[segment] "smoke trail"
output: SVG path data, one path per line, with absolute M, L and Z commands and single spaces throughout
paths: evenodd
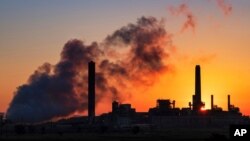
M 223 11 L 224 15 L 230 15 L 232 11 L 232 7 L 231 4 L 228 4 L 224 1 L 226 0 L 216 0 L 217 3 L 220 9 Z
M 192 12 L 190 10 L 188 6 L 189 5 L 187 5 L 183 3 L 184 4 L 181 4 L 177 7 L 173 7 L 173 6 L 169 8 L 170 13 L 175 16 L 184 15 L 186 18 L 186 20 L 183 25 L 181 29 L 181 32 L 183 32 L 189 28 L 191 28 L 193 32 L 195 32 L 196 22 Z
M 37 69 L 30 77 L 27 84 L 18 87 L 14 97 L 7 112 L 7 118 L 15 121 L 28 122 L 37 122 L 46 120 L 62 116 L 65 116 L 75 111 L 76 109 L 80 111 L 85 110 L 86 106 L 86 86 L 83 85 L 83 82 L 87 83 L 86 78 L 82 77 L 82 73 L 86 74 L 87 67 L 87 63 L 94 58 L 96 58 L 100 55 L 101 51 L 97 47 L 97 43 L 94 43 L 86 47 L 81 41 L 77 40 L 71 40 L 66 43 L 61 54 L 61 60 L 53 67 L 48 63 L 46 63 Z
M 54 66 L 48 63 L 46 63 L 37 69 L 29 78 L 28 83 L 18 87 L 7 111 L 6 117 L 12 121 L 21 122 L 27 122 L 31 123 L 44 121 L 71 115 L 75 112 L 81 112 L 86 110 L 87 106 L 87 67 L 89 61 L 93 60 L 97 63 L 96 72 L 96 102 L 98 103 L 104 96 L 106 97 L 111 95 L 112 99 L 122 99 L 127 94 L 131 94 L 132 90 L 130 89 L 124 89 L 132 86 L 134 88 L 138 86 L 151 85 L 156 81 L 160 74 L 170 69 L 166 60 L 170 54 L 168 52 L 168 47 L 172 46 L 171 36 L 165 31 L 163 23 L 152 17 L 143 17 L 138 19 L 137 24 L 130 24 L 123 27 L 107 37 L 103 42 L 99 44 L 95 42 L 90 45 L 86 45 L 81 41 L 76 39 L 68 41 L 64 46 L 61 55 L 60 61 Z
M 167 47 L 172 46 L 171 42 L 172 42 L 171 36 L 167 34 L 164 28 L 164 24 L 162 22 L 158 22 L 155 18 L 151 17 L 145 18 L 147 17 L 143 17 L 138 20 L 137 25 L 131 24 L 120 29 L 116 31 L 111 35 L 110 35 L 105 39 L 109 46 L 111 44 L 118 48 L 117 43 L 121 46 L 121 44 L 129 48 L 128 52 L 126 55 L 125 59 L 117 63 L 115 68 L 122 71 L 118 71 L 116 72 L 121 73 L 130 79 L 136 80 L 149 84 L 153 81 L 144 79 L 144 76 L 160 73 L 161 71 L 165 71 L 168 69 L 166 64 L 164 63 L 164 59 L 168 58 Z M 122 66 L 123 69 L 118 68 Z M 108 71 L 113 70 L 112 68 Z

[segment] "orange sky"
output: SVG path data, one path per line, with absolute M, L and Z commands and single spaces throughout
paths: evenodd
M 213 1 L 199 2 L 191 0 L 187 3 L 197 22 L 194 34 L 190 28 L 183 32 L 179 32 L 186 17 L 178 16 L 174 16 L 168 13 L 167 6 L 178 6 L 183 1 L 175 2 L 163 1 L 155 2 L 145 1 L 144 3 L 136 2 L 132 5 L 125 2 L 114 2 L 96 6 L 95 3 L 81 3 L 73 4 L 63 1 L 61 5 L 41 3 L 37 3 L 29 1 L 27 4 L 20 4 L 13 2 L 0 2 L 0 16 L 3 22 L 0 26 L 0 63 L 1 67 L 0 72 L 0 112 L 5 112 L 10 102 L 17 87 L 25 83 L 30 75 L 39 66 L 45 62 L 49 62 L 55 64 L 59 60 L 61 49 L 66 41 L 73 38 L 79 38 L 89 43 L 92 41 L 100 41 L 117 29 L 132 22 L 134 23 L 139 16 L 146 15 L 154 16 L 158 18 L 164 18 L 166 23 L 166 30 L 173 35 L 173 43 L 177 49 L 175 53 L 171 55 L 170 63 L 175 67 L 173 72 L 164 74 L 153 86 L 146 89 L 137 89 L 131 98 L 126 99 L 124 102 L 130 103 L 139 111 L 146 111 L 151 107 L 155 107 L 157 98 L 176 100 L 176 107 L 187 107 L 194 93 L 194 69 L 196 64 L 201 64 L 202 86 L 202 99 L 206 104 L 206 108 L 210 108 L 210 95 L 214 94 L 215 104 L 226 110 L 227 102 L 227 95 L 231 94 L 231 103 L 240 108 L 243 114 L 250 115 L 249 103 L 250 95 L 250 74 L 249 56 L 250 34 L 249 1 L 242 1 L 238 2 L 228 1 L 234 9 L 230 15 L 224 15 L 220 8 Z M 111 110 L 111 103 L 104 102 L 97 105 L 97 113 L 107 112 Z M 28 6 L 32 7 L 27 9 Z

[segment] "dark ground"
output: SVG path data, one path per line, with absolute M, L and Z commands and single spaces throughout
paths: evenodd
M 42 134 L 22 134 L 16 135 L 18 134 L 12 134 L 6 135 L 2 134 L 0 137 L 0 141 L 5 140 L 70 140 L 95 141 L 103 140 L 114 141 L 158 141 L 185 140 L 200 141 L 221 140 L 228 140 L 228 133 L 226 130 L 210 129 L 172 129 L 170 130 L 161 131 L 155 132 L 142 132 L 144 131 L 137 132 L 115 133 L 108 132 L 102 133 L 60 133 L 62 132 L 50 134 L 52 133 Z

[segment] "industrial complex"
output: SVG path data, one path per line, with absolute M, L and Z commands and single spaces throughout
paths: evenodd
M 230 95 L 228 95 L 228 110 L 224 112 L 221 108 L 214 104 L 214 97 L 215 96 L 211 95 L 211 109 L 207 110 L 202 108 L 206 105 L 201 99 L 201 70 L 199 65 L 196 65 L 195 70 L 195 93 L 192 97 L 192 102 L 189 102 L 188 107 L 181 108 L 175 107 L 176 100 L 171 101 L 170 99 L 158 99 L 156 103 L 156 107 L 151 108 L 146 112 L 138 112 L 133 108 L 131 108 L 131 104 L 119 104 L 116 100 L 112 104 L 112 112 L 105 114 L 101 115 L 100 117 L 103 124 L 107 125 L 126 126 L 136 124 L 147 124 L 159 128 L 166 128 L 181 127 L 185 128 L 194 127 L 227 127 L 232 124 L 242 124 L 249 123 L 249 118 L 243 116 L 240 112 L 239 108 L 231 104 L 230 99 Z
M 136 112 L 136 110 L 131 104 L 119 103 L 119 101 L 112 101 L 112 111 L 108 113 L 104 113 L 98 116 L 95 115 L 95 72 L 95 62 L 90 61 L 88 65 L 88 115 L 64 119 L 57 121 L 52 121 L 36 124 L 27 124 L 13 123 L 4 118 L 4 114 L 0 114 L 1 120 L 0 119 L 1 125 L 0 134 L 10 134 L 27 132 L 32 133 L 36 132 L 41 134 L 48 133 L 62 134 L 65 133 L 106 133 L 125 133 L 129 132 L 138 133 L 139 131 L 145 133 L 160 133 L 164 132 L 164 135 L 169 135 L 168 138 L 171 137 L 172 131 L 183 129 L 182 133 L 193 134 L 192 130 L 198 129 L 196 130 L 203 131 L 200 129 L 209 129 L 210 132 L 205 131 L 206 135 L 194 133 L 197 136 L 207 137 L 216 129 L 215 133 L 227 136 L 229 126 L 233 124 L 250 124 L 250 118 L 242 115 L 239 108 L 231 104 L 230 95 L 224 95 L 228 100 L 227 110 L 226 111 L 214 104 L 214 95 L 211 95 L 211 109 L 203 109 L 205 104 L 201 98 L 201 69 L 199 65 L 195 65 L 195 93 L 192 97 L 192 102 L 189 102 L 188 107 L 179 108 L 175 106 L 176 102 L 175 100 L 165 99 L 157 99 L 155 107 L 149 108 L 149 110 L 145 112 Z M 175 137 L 179 135 L 172 135 Z M 189 138 L 195 137 L 193 135 Z M 166 131 L 169 134 L 165 134 Z

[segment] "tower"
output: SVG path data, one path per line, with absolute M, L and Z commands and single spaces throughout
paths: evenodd
M 228 104 L 227 108 L 228 106 L 228 111 L 231 111 L 231 104 L 230 99 L 230 95 L 228 95 Z
M 195 70 L 195 91 L 196 99 L 198 103 L 201 102 L 201 81 L 200 66 L 198 65 L 196 65 Z
M 195 70 L 195 95 L 193 95 L 193 110 L 195 111 L 199 111 L 204 105 L 202 101 L 201 100 L 201 81 L 200 66 L 198 65 L 196 65 Z
M 211 96 L 211 110 L 215 109 L 214 108 L 214 98 L 212 94 Z
M 89 122 L 90 124 L 94 122 L 95 114 L 95 62 L 91 61 L 88 64 L 88 116 Z

